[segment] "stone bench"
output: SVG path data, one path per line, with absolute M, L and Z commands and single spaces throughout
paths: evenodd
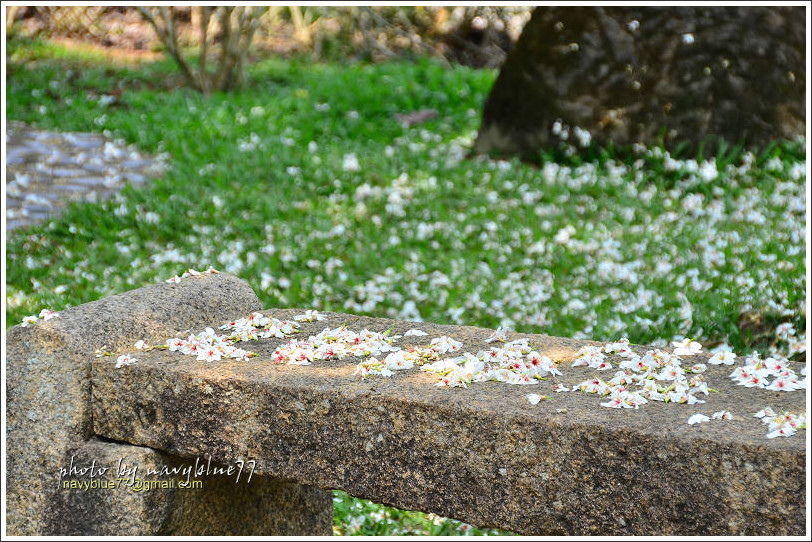
M 594 369 L 569 366 L 584 342 L 526 334 L 537 351 L 559 361 L 563 376 L 531 387 L 494 382 L 471 383 L 467 388 L 437 388 L 434 375 L 416 369 L 360 379 L 354 374 L 359 358 L 320 362 L 307 366 L 273 364 L 271 354 L 289 338 L 263 339 L 245 347 L 260 355 L 244 361 L 226 360 L 207 362 L 169 351 L 137 352 L 132 345 L 142 339 L 158 344 L 182 331 L 197 332 L 260 309 L 255 293 L 241 280 L 222 274 L 151 286 L 63 311 L 59 318 L 9 330 L 7 357 L 7 534 L 190 534 L 323 535 L 332 533 L 332 488 L 400 508 L 432 512 L 483 526 L 492 526 L 532 535 L 724 535 L 800 535 L 805 531 L 805 434 L 767 440 L 767 427 L 751 415 L 765 406 L 805 412 L 804 392 L 782 393 L 736 386 L 728 377 L 730 366 L 710 366 L 704 376 L 714 389 L 703 406 L 651 402 L 636 410 L 601 408 L 600 398 L 578 392 L 551 393 L 551 381 L 573 384 L 595 375 Z M 302 322 L 298 340 L 337 326 L 401 334 L 414 326 L 429 335 L 402 337 L 395 343 L 406 348 L 446 334 L 464 343 L 464 349 L 475 353 L 500 343 L 485 343 L 492 330 L 326 313 L 327 321 Z M 223 469 L 205 476 L 199 488 L 101 489 L 66 488 L 65 481 L 89 479 L 77 469 L 94 464 L 113 468 L 96 480 L 121 478 L 118 464 L 138 465 L 141 472 L 195 465 Z M 735 418 L 688 426 L 690 414 L 730 410 Z M 139 362 L 116 369 L 116 356 L 95 356 L 101 346 L 114 353 L 133 352 Z M 526 393 L 547 394 L 551 399 L 531 406 Z M 263 311 L 290 320 L 303 310 Z M 244 467 L 240 480 L 224 471 Z

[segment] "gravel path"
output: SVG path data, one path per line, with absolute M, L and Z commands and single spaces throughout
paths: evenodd
M 18 122 L 8 121 L 6 139 L 6 232 L 41 222 L 57 215 L 73 201 L 101 201 L 119 191 L 127 183 L 139 186 L 160 175 L 166 167 L 166 154 L 153 157 L 142 154 L 131 145 L 93 133 L 61 133 L 37 129 Z

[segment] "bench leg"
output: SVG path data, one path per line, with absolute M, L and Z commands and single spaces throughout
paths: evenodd
M 149 448 L 99 440 L 93 438 L 71 453 L 71 460 L 65 468 L 68 472 L 58 480 L 59 488 L 54 495 L 54 513 L 48 515 L 45 532 L 65 535 L 118 536 L 173 535 L 246 536 L 323 536 L 332 534 L 333 509 L 331 492 L 254 474 L 247 482 L 247 468 L 238 482 L 233 475 L 189 476 L 192 483 L 187 489 L 178 486 L 187 479 L 182 469 L 195 467 L 195 460 L 181 459 Z M 96 474 L 81 471 L 95 465 Z M 174 470 L 180 474 L 161 474 Z M 97 474 L 106 467 L 104 474 Z

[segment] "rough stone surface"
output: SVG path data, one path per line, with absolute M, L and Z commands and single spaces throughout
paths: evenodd
M 595 375 L 594 370 L 567 364 L 584 342 L 530 334 L 531 342 L 539 352 L 561 361 L 562 376 L 534 386 L 512 386 L 496 382 L 474 383 L 466 389 L 435 388 L 433 375 L 415 370 L 397 372 L 392 378 L 370 377 L 360 382 L 353 374 L 358 358 L 301 366 L 272 364 L 270 355 L 284 339 L 262 340 L 249 346 L 261 356 L 242 361 L 200 362 L 176 352 L 149 352 L 137 364 L 116 370 L 110 359 L 95 359 L 93 366 L 94 431 L 100 435 L 157 448 L 185 458 L 208 454 L 226 465 L 240 459 L 257 459 L 257 472 L 326 488 L 338 488 L 361 497 L 407 509 L 428 511 L 485 526 L 493 526 L 533 535 L 798 535 L 804 532 L 806 450 L 803 433 L 790 438 L 766 439 L 767 428 L 751 414 L 766 406 L 794 411 L 805 411 L 804 393 L 780 393 L 735 386 L 728 377 L 731 367 L 709 366 L 706 377 L 713 392 L 704 406 L 652 403 L 633 411 L 602 408 L 598 397 L 577 393 L 552 393 L 555 381 L 571 385 Z M 402 337 L 396 345 L 427 345 L 432 337 L 448 335 L 462 341 L 467 352 L 487 348 L 488 329 L 405 322 L 328 313 L 328 321 L 303 324 L 300 339 L 343 323 L 354 330 L 384 331 L 394 324 L 395 335 L 416 326 L 430 334 L 425 337 Z M 694 412 L 710 413 L 730 409 L 735 419 L 690 426 L 685 422 Z M 524 395 L 531 392 L 549 394 L 554 399 L 531 406 Z M 302 310 L 273 310 L 265 313 L 288 320 Z
M 574 127 L 589 130 L 593 141 L 603 147 L 613 144 L 617 150 L 637 142 L 650 146 L 661 142 L 672 151 L 687 142 L 682 156 L 695 155 L 704 140 L 706 155 L 717 150 L 718 136 L 733 144 L 761 147 L 776 139 L 794 139 L 805 132 L 806 105 L 805 92 L 805 12 L 803 7 L 750 6 L 746 7 L 537 7 L 515 47 L 507 59 L 485 105 L 476 150 L 481 153 L 517 154 L 536 161 L 541 150 L 555 148 L 564 140 L 551 130 L 558 119 L 568 128 L 568 142 L 575 142 Z
M 7 415 L 6 421 L 7 525 L 8 534 L 21 535 L 55 534 L 48 517 L 63 512 L 55 508 L 58 470 L 69 458 L 68 451 L 77 448 L 92 436 L 90 368 L 96 349 L 103 347 L 112 351 L 131 347 L 139 339 L 160 340 L 179 332 L 242 315 L 260 307 L 258 299 L 248 284 L 233 276 L 222 274 L 184 280 L 177 284 L 156 284 L 62 311 L 59 317 L 24 327 L 19 325 L 8 330 L 5 356 Z
M 189 476 L 189 480 L 201 483 L 199 487 L 181 488 L 177 484 L 188 479 L 185 475 L 147 474 L 153 472 L 194 467 L 195 461 L 185 461 L 171 455 L 148 448 L 98 440 L 94 438 L 70 453 L 77 472 L 62 478 L 60 482 L 97 483 L 97 488 L 62 488 L 56 493 L 57 510 L 65 510 L 69 513 L 47 515 L 52 524 L 51 531 L 67 535 L 98 536 L 197 535 L 219 536 L 250 535 L 276 536 L 309 534 L 328 535 L 332 532 L 332 493 L 262 476 L 252 476 L 248 482 L 248 468 L 243 472 L 239 481 L 234 475 Z M 77 470 L 91 466 L 108 469 L 103 475 L 91 477 Z M 173 488 L 160 487 L 144 490 L 142 482 L 168 483 L 171 479 Z M 131 477 L 125 469 L 135 469 Z M 207 465 L 204 457 L 200 465 Z

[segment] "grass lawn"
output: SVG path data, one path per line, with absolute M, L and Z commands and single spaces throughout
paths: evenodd
M 92 54 L 70 52 L 48 43 L 13 41 L 8 46 L 7 116 L 46 129 L 108 132 L 151 153 L 168 152 L 172 169 L 146 189 L 129 189 L 106 203 L 77 205 L 42 227 L 12 233 L 7 239 L 7 327 L 46 307 L 59 310 L 210 265 L 249 281 L 265 307 L 297 307 L 489 327 L 605 341 L 627 336 L 631 342 L 663 346 L 688 336 L 709 348 L 728 345 L 740 356 L 753 351 L 802 359 L 806 320 L 805 141 L 786 142 L 756 154 L 734 152 L 709 160 L 676 160 L 654 148 L 624 162 L 593 150 L 591 160 L 549 154 L 541 167 L 468 155 L 495 72 L 461 68 L 447 69 L 429 62 L 379 64 L 310 64 L 304 60 L 268 60 L 251 67 L 249 85 L 238 93 L 204 96 L 169 84 L 176 69 L 169 63 L 106 67 Z M 458 522 L 383 507 L 336 492 L 336 534 L 483 533 Z M 437 109 L 439 117 L 408 129 L 400 125 L 393 115 L 427 108 Z M 102 95 L 123 88 L 119 107 L 109 107 Z

